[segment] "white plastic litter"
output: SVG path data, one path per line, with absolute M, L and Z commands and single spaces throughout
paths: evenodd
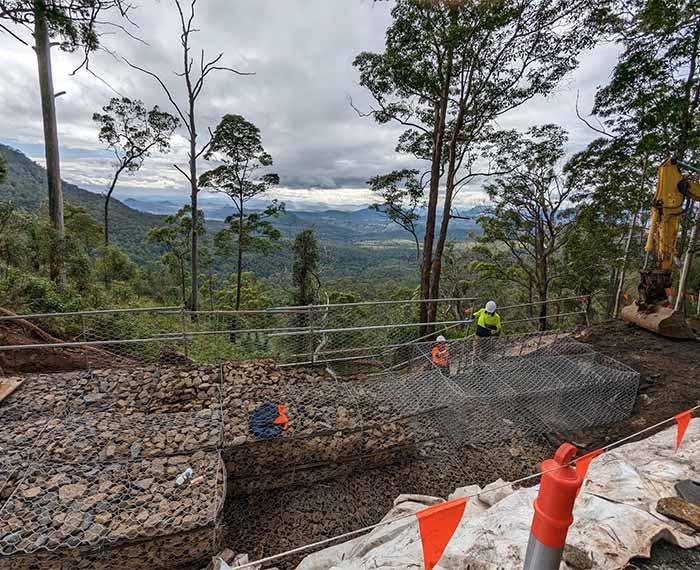
M 575 521 L 569 532 L 562 568 L 569 570 L 591 569 L 610 570 L 622 568 L 635 556 L 650 556 L 651 547 L 657 540 L 666 539 L 684 548 L 700 547 L 700 536 L 684 525 L 659 514 L 655 508 L 659 498 L 676 495 L 674 484 L 681 479 L 696 479 L 700 470 L 700 418 L 690 422 L 681 450 L 675 451 L 676 425 L 645 440 L 624 445 L 593 460 L 574 512 Z M 469 501 L 464 515 L 437 568 L 443 570 L 468 567 L 472 570 L 521 570 L 524 559 L 537 491 L 536 487 L 512 491 L 509 487 L 488 493 L 488 488 L 499 486 L 503 483 L 498 481 L 486 487 L 482 496 Z M 369 534 L 310 555 L 298 566 L 298 570 L 340 570 L 423 569 L 422 550 L 416 518 L 410 518 L 380 527 Z M 390 520 L 441 502 L 440 498 L 403 495 L 396 499 L 394 507 L 384 518 Z M 456 498 L 482 491 L 477 485 L 458 489 L 449 498 Z

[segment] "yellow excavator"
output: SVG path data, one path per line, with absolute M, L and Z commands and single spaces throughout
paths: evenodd
M 656 190 L 652 205 L 651 223 L 645 247 L 646 252 L 656 256 L 656 267 L 650 269 L 646 267 L 640 271 L 639 297 L 634 303 L 624 308 L 621 314 L 624 320 L 666 337 L 682 339 L 696 338 L 683 313 L 675 311 L 670 307 L 667 290 L 672 287 L 672 272 L 681 219 L 691 200 L 700 200 L 700 182 L 681 173 L 681 167 L 696 176 L 700 175 L 700 170 L 670 158 L 665 161 L 659 166 Z

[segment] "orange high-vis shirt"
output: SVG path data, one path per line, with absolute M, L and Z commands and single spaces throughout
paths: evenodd
M 432 349 L 432 362 L 437 365 L 442 366 L 448 366 L 449 362 L 449 352 L 446 347 L 442 349 L 438 346 L 434 346 Z

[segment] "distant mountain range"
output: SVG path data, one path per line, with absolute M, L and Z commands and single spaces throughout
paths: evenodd
M 349 211 L 341 210 L 307 211 L 291 210 L 280 216 L 276 224 L 283 233 L 290 237 L 308 226 L 314 228 L 320 239 L 344 243 L 404 239 L 410 239 L 410 235 L 397 225 L 389 221 L 384 214 L 368 208 Z M 134 209 L 148 213 L 164 215 L 176 213 L 182 206 L 169 199 L 141 199 L 127 198 L 123 203 Z M 449 233 L 450 239 L 465 240 L 470 232 L 478 233 L 480 229 L 475 219 L 487 210 L 487 206 L 475 206 L 462 214 L 471 220 L 458 219 L 451 222 Z M 223 206 L 218 203 L 208 203 L 203 199 L 200 206 L 207 220 L 222 221 L 236 212 L 233 206 Z M 420 236 L 424 228 L 424 222 L 422 218 L 417 224 Z
M 394 259 L 399 266 L 406 264 L 413 254 L 411 243 L 395 240 L 411 240 L 410 235 L 397 225 L 387 220 L 384 215 L 368 208 L 351 211 L 331 210 L 314 212 L 306 211 L 288 211 L 275 222 L 285 239 L 292 240 L 296 234 L 306 228 L 313 228 L 326 249 L 329 258 L 340 260 L 347 259 L 358 265 L 338 261 L 338 273 L 352 274 L 352 267 L 364 267 L 368 265 L 386 264 L 388 253 L 384 252 L 380 262 L 376 248 L 389 244 L 393 248 L 399 247 L 406 251 L 406 258 Z M 160 254 L 158 246 L 147 241 L 147 234 L 150 229 L 164 224 L 164 216 L 175 212 L 182 206 L 171 199 L 127 199 L 122 201 L 113 198 L 110 204 L 110 225 L 112 240 L 126 251 L 137 263 L 146 264 L 154 262 Z M 32 161 L 21 152 L 0 144 L 0 152 L 7 162 L 9 174 L 7 182 L 0 185 L 0 200 L 12 200 L 19 206 L 31 211 L 37 211 L 47 198 L 45 169 Z M 103 196 L 64 181 L 63 187 L 65 199 L 85 208 L 101 224 L 103 212 Z M 478 233 L 479 228 L 475 218 L 486 210 L 485 206 L 478 206 L 462 213 L 471 220 L 452 220 L 448 238 L 455 240 L 467 240 L 470 232 Z M 209 236 L 224 226 L 223 220 L 233 212 L 233 208 L 206 199 L 202 201 Z M 280 252 L 280 260 L 260 259 L 254 263 L 256 272 L 262 274 L 274 271 L 268 265 L 282 262 L 287 263 L 291 254 L 285 245 L 286 253 Z M 418 222 L 419 236 L 423 231 L 423 222 Z
M 35 212 L 47 201 L 47 185 L 45 169 L 32 161 L 21 152 L 10 147 L 0 144 L 0 153 L 8 164 L 8 179 L 4 184 L 0 184 L 0 200 L 11 200 L 28 211 Z M 113 241 L 124 249 L 136 262 L 144 264 L 155 260 L 160 253 L 157 245 L 148 243 L 146 235 L 150 229 L 162 225 L 164 217 L 143 212 L 129 207 L 118 200 L 112 200 L 110 204 L 110 233 Z M 104 198 L 100 195 L 90 192 L 64 181 L 63 185 L 64 199 L 85 208 L 97 221 L 102 222 Z

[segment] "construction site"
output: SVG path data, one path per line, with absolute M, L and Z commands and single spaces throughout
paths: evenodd
M 437 331 L 449 335 L 449 366 L 437 368 L 429 358 L 434 341 L 419 336 L 416 301 L 361 303 L 248 311 L 190 313 L 178 307 L 17 316 L 7 311 L 0 318 L 0 569 L 205 569 L 222 549 L 245 555 L 247 563 L 379 523 L 400 495 L 447 497 L 459 487 L 517 480 L 538 471 L 538 465 L 563 442 L 572 441 L 584 452 L 634 433 L 700 402 L 696 343 L 664 339 L 620 321 L 596 322 L 589 298 L 553 300 L 550 320 L 557 328 L 539 332 L 531 304 L 502 308 L 505 334 L 484 343 L 470 332 L 470 322 L 458 319 L 436 323 Z M 286 555 L 262 567 L 295 568 L 317 548 Z M 440 300 L 441 304 L 472 304 L 472 299 Z M 274 422 L 262 421 L 271 409 Z

